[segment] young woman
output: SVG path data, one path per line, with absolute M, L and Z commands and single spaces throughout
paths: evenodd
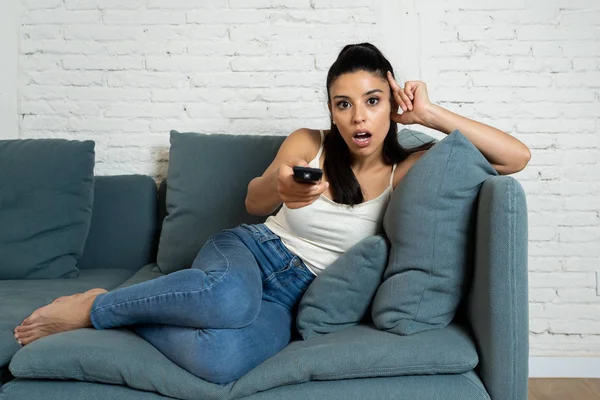
M 420 124 L 448 134 L 457 128 L 478 148 L 500 174 L 514 173 L 524 168 L 530 157 L 528 148 L 518 140 L 499 130 L 455 114 L 429 102 L 425 82 L 409 81 L 402 87 L 395 81 L 390 63 L 374 45 L 364 43 L 345 46 L 328 72 L 326 84 L 331 121 L 330 130 L 299 129 L 290 134 L 282 144 L 276 157 L 263 174 L 249 182 L 246 203 L 248 213 L 267 216 L 282 205 L 281 210 L 262 224 L 238 226 L 215 234 L 203 246 L 190 268 L 142 283 L 108 292 L 102 288 L 56 299 L 53 303 L 37 310 L 15 329 L 15 337 L 23 346 L 49 334 L 85 327 L 103 329 L 126 326 L 148 341 L 174 362 L 202 379 L 221 384 L 232 382 L 289 344 L 294 327 L 296 305 L 313 278 L 358 241 L 381 231 L 383 214 L 392 192 L 406 173 L 432 144 L 427 144 L 417 149 L 405 150 L 397 141 L 397 124 Z M 294 181 L 292 167 L 298 165 L 324 169 L 323 179 L 317 184 L 304 184 Z

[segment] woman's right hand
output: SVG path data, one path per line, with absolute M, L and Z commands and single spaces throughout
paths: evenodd
M 329 183 L 322 181 L 322 180 L 315 184 L 300 183 L 294 180 L 293 166 L 308 166 L 305 160 L 298 158 L 292 158 L 287 162 L 280 165 L 278 169 L 277 178 L 277 188 L 280 196 L 286 206 L 291 209 L 296 209 L 310 205 L 329 187 Z

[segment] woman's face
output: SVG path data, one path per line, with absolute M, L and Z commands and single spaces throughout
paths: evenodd
M 390 87 L 387 81 L 369 72 L 363 71 L 343 74 L 334 81 L 330 88 L 330 101 L 329 105 L 332 117 L 342 136 L 352 154 L 360 156 L 370 155 L 382 147 L 384 139 L 389 130 L 391 120 Z M 367 134 L 358 135 L 361 131 L 368 132 Z

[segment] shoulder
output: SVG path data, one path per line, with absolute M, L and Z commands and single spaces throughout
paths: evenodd
M 321 145 L 321 138 L 319 130 L 304 128 L 300 128 L 291 133 L 286 139 L 289 145 L 294 147 L 297 152 L 302 154 L 302 158 L 309 162 L 316 157 L 317 154 Z
M 425 154 L 427 150 L 423 150 L 417 152 L 411 153 L 405 160 L 398 164 L 394 173 L 393 184 L 394 190 L 398 184 L 414 164 Z

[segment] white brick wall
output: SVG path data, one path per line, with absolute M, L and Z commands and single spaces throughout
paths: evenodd
M 160 178 L 166 174 L 169 129 L 224 133 L 288 134 L 300 126 L 323 126 L 328 121 L 324 85 L 327 69 L 343 45 L 349 42 L 373 41 L 377 31 L 373 1 L 275 0 L 216 0 L 207 1 L 139 0 L 126 2 L 113 0 L 23 0 L 21 4 L 20 64 L 22 77 L 20 92 L 21 118 L 20 130 L 22 138 L 55 136 L 73 138 L 91 138 L 97 142 L 97 174 L 144 173 Z
M 386 2 L 363 0 L 217 0 L 197 2 L 189 0 L 22 0 L 20 18 L 20 137 L 61 137 L 97 140 L 97 174 L 144 173 L 160 178 L 166 174 L 169 129 L 225 133 L 287 134 L 298 127 L 324 127 L 328 121 L 324 85 L 327 70 L 344 43 L 372 40 L 389 56 L 401 80 L 422 79 L 427 83 L 433 101 L 456 112 L 503 129 L 529 145 L 533 156 L 527 169 L 515 175 L 529 194 L 531 355 L 600 355 L 600 180 L 600 6 L 596 0 L 434 0 Z M 439 133 L 422 129 L 440 139 Z
M 527 144 L 532 151 L 532 158 L 526 170 L 514 175 L 522 184 L 528 196 L 529 220 L 530 347 L 532 356 L 549 356 L 600 355 L 600 220 L 600 4 L 595 0 L 536 0 L 486 1 L 464 0 L 448 2 L 430 0 L 416 3 L 415 13 L 421 28 L 415 35 L 422 42 L 421 78 L 428 83 L 432 100 L 462 114 L 505 130 Z
M 14 139 L 19 137 L 18 108 L 18 86 L 17 82 L 18 70 L 18 5 L 13 2 L 0 2 L 0 54 L 2 54 L 0 61 L 0 139 Z

